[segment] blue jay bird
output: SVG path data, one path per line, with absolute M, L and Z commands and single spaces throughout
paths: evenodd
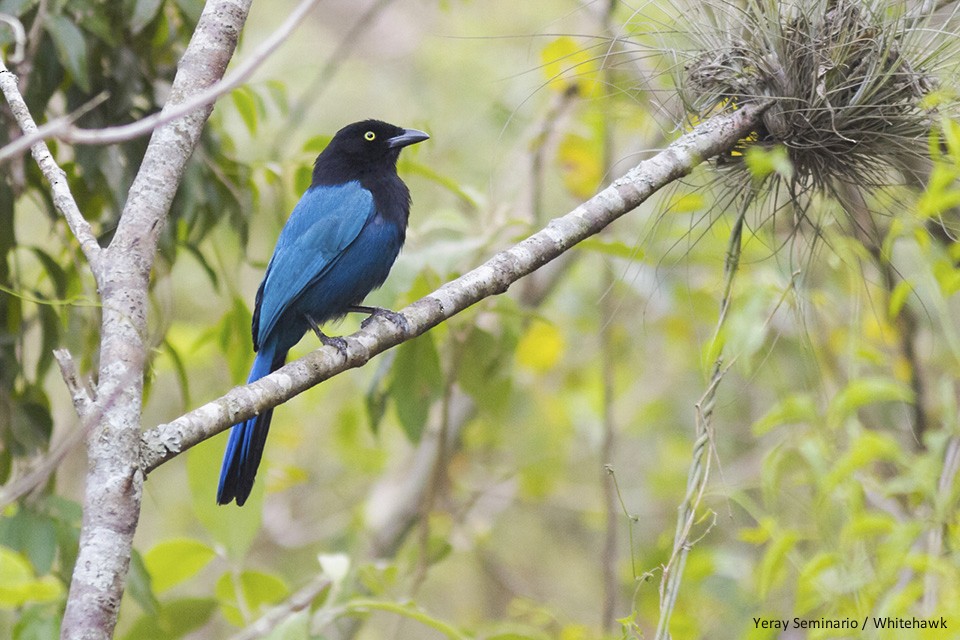
M 403 245 L 410 207 L 410 192 L 397 173 L 396 164 L 401 148 L 430 138 L 422 130 L 406 129 L 376 120 L 366 120 L 341 128 L 316 160 L 311 184 L 294 209 L 281 232 L 256 297 L 252 323 L 253 348 L 257 353 L 247 382 L 260 379 L 283 365 L 288 351 L 312 328 L 325 344 L 343 345 L 339 338 L 329 338 L 320 331 L 320 325 L 352 311 L 390 315 L 386 310 L 360 306 L 365 296 L 384 282 Z M 250 494 L 266 441 L 273 410 L 269 409 L 259 415 L 232 427 L 223 461 L 216 503 L 242 506 Z

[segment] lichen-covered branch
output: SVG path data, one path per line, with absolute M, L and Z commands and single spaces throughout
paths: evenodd
M 149 276 L 155 259 L 158 239 L 186 164 L 197 144 L 212 107 L 207 105 L 155 130 L 131 189 L 112 243 L 99 252 L 98 284 L 102 302 L 101 348 L 96 407 L 102 415 L 87 437 L 88 463 L 80 544 L 61 630 L 62 639 L 106 640 L 112 637 L 130 560 L 133 537 L 139 519 L 143 476 L 139 464 L 140 429 L 144 368 L 147 353 L 146 326 Z M 205 6 L 191 40 L 181 60 L 164 111 L 175 108 L 220 80 L 233 54 L 252 0 L 210 0 Z
M 423 333 L 483 299 L 506 291 L 513 283 L 563 254 L 579 242 L 595 234 L 618 218 L 636 207 L 662 187 L 689 173 L 701 162 L 729 148 L 751 131 L 768 103 L 763 101 L 746 105 L 738 111 L 707 120 L 651 158 L 642 162 L 595 196 L 564 216 L 554 219 L 543 229 L 402 310 L 407 326 L 402 329 L 378 317 L 365 328 L 345 338 L 348 348 L 342 353 L 332 347 L 319 349 L 251 384 L 235 388 L 223 396 L 144 434 L 141 449 L 141 469 L 146 473 L 194 445 L 263 410 L 277 405 L 323 381 L 348 369 L 359 367 L 381 352 Z

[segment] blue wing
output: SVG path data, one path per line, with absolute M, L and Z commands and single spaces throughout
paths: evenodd
M 375 214 L 373 195 L 356 181 L 340 185 L 328 186 L 314 186 L 307 190 L 296 206 L 280 234 L 257 298 L 253 329 L 255 348 L 263 344 L 284 313 L 303 293 L 306 288 L 330 269 Z

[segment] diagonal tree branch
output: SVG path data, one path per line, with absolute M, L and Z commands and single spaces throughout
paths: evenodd
M 368 326 L 345 338 L 348 346 L 344 354 L 333 348 L 321 348 L 251 384 L 234 388 L 225 395 L 142 435 L 140 468 L 146 474 L 185 450 L 241 421 L 277 405 L 343 371 L 361 366 L 377 354 L 421 334 L 485 298 L 505 292 L 511 284 L 566 252 L 577 243 L 596 233 L 641 203 L 665 185 L 691 172 L 699 163 L 729 148 L 755 128 L 758 118 L 769 105 L 768 100 L 746 105 L 733 113 L 712 118 L 678 139 L 654 157 L 642 162 L 595 196 L 566 215 L 551 221 L 545 228 L 402 310 L 407 326 L 403 329 L 377 317 Z

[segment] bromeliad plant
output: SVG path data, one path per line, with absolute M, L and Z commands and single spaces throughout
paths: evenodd
M 697 435 L 686 494 L 680 510 L 673 550 L 662 570 L 657 638 L 669 638 L 670 619 L 679 595 L 680 578 L 690 548 L 699 538 L 706 519 L 700 502 L 709 477 L 713 410 L 720 381 L 737 356 L 724 348 L 728 317 L 736 290 L 733 284 L 749 219 L 755 221 L 754 230 L 776 255 L 789 244 L 785 239 L 806 238 L 808 261 L 821 238 L 842 261 L 859 264 L 868 300 L 872 279 L 879 280 L 891 317 L 878 319 L 891 325 L 906 384 L 855 379 L 831 401 L 824 420 L 838 430 L 824 434 L 822 424 L 810 426 L 816 440 L 835 452 L 850 450 L 835 461 L 840 467 L 856 457 L 870 483 L 894 479 L 882 460 L 857 444 L 874 437 L 890 443 L 884 451 L 915 449 L 916 465 L 936 460 L 943 468 L 939 486 L 954 486 L 956 471 L 949 463 L 956 443 L 930 433 L 936 423 L 922 380 L 939 374 L 916 353 L 920 331 L 931 328 L 904 299 L 914 297 L 920 309 L 930 303 L 914 290 L 893 258 L 898 239 L 934 236 L 951 244 L 957 213 L 943 196 L 939 206 L 925 206 L 931 195 L 919 196 L 927 182 L 954 195 L 957 172 L 940 170 L 950 161 L 956 111 L 960 8 L 956 2 L 906 2 L 898 0 L 714 0 L 677 7 L 676 29 L 659 16 L 663 51 L 681 51 L 675 68 L 680 101 L 689 120 L 696 123 L 759 101 L 770 103 L 754 132 L 717 160 L 716 182 L 725 193 L 716 200 L 736 210 L 728 249 L 723 297 L 715 337 L 706 354 L 713 364 L 705 393 L 696 404 Z M 863 570 L 830 545 L 814 542 L 833 524 L 848 532 L 857 518 L 876 516 L 875 505 L 865 507 L 861 500 L 839 522 L 814 524 L 807 532 L 788 515 L 777 514 L 776 526 L 795 537 L 766 536 L 769 551 L 759 567 L 759 590 L 766 606 L 772 566 L 784 567 L 787 556 L 798 571 L 794 613 L 839 615 L 844 602 L 852 609 L 878 611 L 897 600 L 907 610 L 919 611 L 937 601 L 939 592 L 928 574 L 920 596 L 900 602 L 900 587 L 880 561 L 873 564 L 873 590 L 812 599 L 810 593 L 830 593 L 828 577 Z M 848 408 L 855 382 L 862 402 L 895 401 L 910 406 L 911 424 L 906 437 L 893 431 L 875 437 Z M 811 477 L 806 484 L 822 503 L 858 494 L 862 480 L 847 469 L 843 488 Z M 941 513 L 944 495 L 912 493 L 910 507 L 920 517 L 936 504 Z M 945 520 L 927 530 L 931 559 L 941 552 Z M 786 422 L 818 421 L 818 411 L 811 411 L 779 419 Z M 807 261 L 793 273 L 787 292 L 815 264 Z M 839 431 L 840 414 L 852 418 L 845 431 Z M 745 494 L 737 501 L 757 507 L 753 495 Z M 777 404 L 769 415 L 784 415 L 786 405 Z M 939 423 L 951 425 L 947 409 Z M 746 508 L 758 520 L 761 508 Z M 906 538 L 925 544 L 914 532 Z M 905 470 L 912 463 L 898 459 Z M 810 453 L 797 449 L 799 459 Z
M 938 76 L 951 77 L 946 64 L 956 64 L 957 39 L 948 35 L 955 16 L 915 15 L 905 3 L 886 0 L 828 0 L 804 1 L 751 0 L 744 5 L 724 2 L 708 2 L 712 19 L 693 33 L 700 50 L 688 64 L 681 94 L 689 111 L 704 118 L 722 104 L 731 107 L 761 97 L 775 98 L 751 144 L 769 148 L 782 145 L 794 170 L 784 186 L 793 199 L 811 191 L 830 192 L 838 181 L 869 188 L 889 186 L 897 182 L 896 174 L 928 161 L 927 136 L 941 113 L 951 113 L 951 90 L 941 86 Z M 753 182 L 747 163 L 731 162 L 727 165 L 737 181 Z

